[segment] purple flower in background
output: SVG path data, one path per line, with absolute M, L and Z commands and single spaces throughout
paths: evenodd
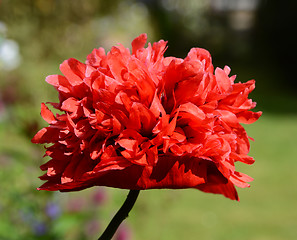
M 59 217 L 61 213 L 61 209 L 60 209 L 59 205 L 56 205 L 58 204 L 52 202 L 48 202 L 45 209 L 46 213 L 51 219 L 55 219 Z
M 32 227 L 33 231 L 35 235 L 40 236 L 45 235 L 47 231 L 47 225 L 46 227 L 45 223 L 41 222 L 35 222 Z
M 37 236 L 41 236 L 47 233 L 48 229 L 45 223 L 45 222 L 38 220 L 34 213 L 28 209 L 21 209 L 19 212 L 19 218 L 27 225 L 28 225 L 32 232 Z

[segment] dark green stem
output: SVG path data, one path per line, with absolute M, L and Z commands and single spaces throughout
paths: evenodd
M 112 238 L 122 221 L 128 217 L 129 213 L 133 207 L 136 201 L 139 194 L 140 190 L 130 190 L 128 195 L 125 201 L 122 206 L 118 211 L 109 224 L 103 233 L 98 239 L 99 240 L 109 240 Z

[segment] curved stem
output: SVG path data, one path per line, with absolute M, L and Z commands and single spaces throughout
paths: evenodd
M 128 195 L 125 201 L 122 206 L 118 211 L 109 224 L 103 233 L 98 239 L 99 240 L 109 240 L 112 238 L 119 226 L 125 218 L 127 218 L 129 213 L 133 207 L 136 201 L 139 194 L 140 190 L 130 190 Z

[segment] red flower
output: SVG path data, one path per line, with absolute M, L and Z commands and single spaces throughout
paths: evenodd
M 38 189 L 45 190 L 75 191 L 97 185 L 128 189 L 178 188 L 196 188 L 206 192 L 219 193 L 229 198 L 239 200 L 234 185 L 247 188 L 252 178 L 235 170 L 234 163 L 238 161 L 251 165 L 255 160 L 248 156 L 249 144 L 247 133 L 240 123 L 252 123 L 260 117 L 261 113 L 248 111 L 257 105 L 247 96 L 255 88 L 255 81 L 251 80 L 246 83 L 234 83 L 235 76 L 229 77 L 230 67 L 214 69 L 209 52 L 199 48 L 192 48 L 185 59 L 163 56 L 166 49 L 166 42 L 162 40 L 144 48 L 147 38 L 143 33 L 132 42 L 132 53 L 121 45 L 113 48 L 106 55 L 103 48 L 96 49 L 88 56 L 85 64 L 75 59 L 66 60 L 59 66 L 63 75 L 50 75 L 45 80 L 59 91 L 59 103 L 49 103 L 63 113 L 54 115 L 44 103 L 41 107 L 41 115 L 50 125 L 42 129 L 32 139 L 33 143 L 51 143 L 46 148 L 46 153 L 51 159 L 40 168 L 47 172 L 39 178 L 47 181 Z

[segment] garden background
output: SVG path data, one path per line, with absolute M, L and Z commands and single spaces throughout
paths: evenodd
M 141 33 L 147 32 L 150 43 L 162 39 L 170 41 L 166 54 L 184 58 L 191 47 L 203 47 L 212 52 L 214 67 L 230 66 L 239 81 L 245 82 L 256 78 L 256 89 L 251 96 L 258 104 L 256 109 L 264 112 L 258 123 L 246 127 L 249 135 L 255 139 L 251 144 L 251 155 L 257 160 L 253 166 L 238 165 L 239 169 L 255 179 L 250 189 L 239 189 L 240 202 L 232 201 L 221 196 L 203 193 L 194 189 L 180 190 L 154 190 L 142 191 L 130 216 L 121 227 L 115 239 L 121 240 L 212 239 L 270 240 L 295 239 L 297 235 L 297 212 L 296 208 L 297 192 L 297 160 L 297 81 L 295 72 L 297 61 L 296 19 L 297 1 L 289 0 L 282 2 L 274 0 L 122 0 L 105 1 L 101 0 L 0 0 L 0 210 L 0 240 L 24 239 L 29 240 L 42 239 L 63 240 L 96 239 L 125 199 L 127 191 L 98 187 L 74 193 L 44 192 L 35 189 L 42 184 L 38 178 L 42 173 L 39 166 L 42 162 L 43 147 L 31 144 L 30 140 L 38 130 L 46 125 L 39 115 L 41 102 L 57 101 L 57 92 L 43 80 L 47 75 L 60 73 L 58 67 L 63 60 L 73 57 L 83 62 L 93 48 L 103 47 L 109 50 L 111 46 L 120 43 L 129 48 L 133 39 Z

